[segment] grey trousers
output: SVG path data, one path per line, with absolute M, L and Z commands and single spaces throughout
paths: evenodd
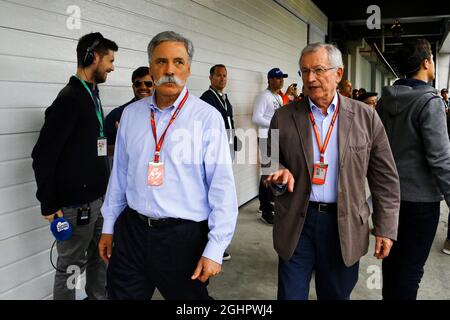
M 91 213 L 89 224 L 83 225 L 77 225 L 77 208 L 62 208 L 65 217 L 70 223 L 73 229 L 73 233 L 71 238 L 65 241 L 57 241 L 57 248 L 58 255 L 57 266 L 60 271 L 56 271 L 55 277 L 53 294 L 55 300 L 75 300 L 76 296 L 76 286 L 77 276 L 86 271 L 86 282 L 85 289 L 88 299 L 97 300 L 102 300 L 106 299 L 106 266 L 99 256 L 98 251 L 98 243 L 101 235 L 103 220 L 100 210 L 103 202 L 101 198 L 90 203 Z

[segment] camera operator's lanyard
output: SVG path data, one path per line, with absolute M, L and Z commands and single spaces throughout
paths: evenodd
M 189 94 L 188 90 L 185 95 L 179 104 L 177 108 L 173 114 L 166 128 L 158 141 L 157 137 L 155 116 L 154 115 L 154 110 L 151 110 L 151 123 L 152 131 L 155 142 L 155 152 L 153 161 L 149 163 L 148 168 L 148 173 L 147 180 L 148 186 L 160 186 L 163 182 L 164 167 L 163 162 L 159 162 L 160 153 L 166 134 L 170 126 L 171 126 L 187 100 Z
M 323 146 L 321 141 L 317 127 L 312 111 L 311 110 L 309 116 L 312 123 L 316 138 L 320 155 L 320 161 L 316 162 L 314 165 L 312 180 L 312 183 L 315 184 L 321 185 L 325 184 L 326 176 L 328 165 L 324 160 L 324 154 L 327 148 L 334 126 L 338 114 L 339 108 L 339 101 L 337 102 L 334 114 L 327 132 L 325 140 Z
M 96 97 L 94 97 L 91 91 L 84 80 L 76 76 L 81 82 L 90 95 L 93 102 L 94 102 L 96 115 L 99 122 L 100 131 L 99 136 L 97 139 L 97 150 L 98 156 L 106 156 L 107 154 L 107 138 L 104 136 L 103 125 L 102 108 L 100 99 Z

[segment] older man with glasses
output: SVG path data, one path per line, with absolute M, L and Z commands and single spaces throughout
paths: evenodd
M 278 283 L 278 299 L 308 299 L 310 278 L 315 271 L 315 286 L 318 299 L 348 299 L 358 279 L 359 259 L 368 252 L 369 240 L 369 209 L 366 203 L 365 180 L 367 176 L 374 203 L 373 221 L 375 226 L 376 242 L 374 254 L 380 260 L 388 255 L 393 242 L 397 236 L 398 215 L 400 198 L 399 180 L 394 160 L 384 128 L 376 112 L 362 103 L 338 94 L 336 88 L 343 76 L 343 65 L 341 53 L 334 45 L 315 43 L 307 46 L 301 53 L 299 65 L 307 99 L 295 103 L 289 108 L 282 108 L 276 111 L 272 119 L 269 134 L 269 151 L 279 147 L 279 164 L 272 159 L 272 166 L 278 164 L 280 169 L 268 176 L 267 180 L 275 194 L 274 246 L 279 256 Z M 272 140 L 272 130 L 279 130 L 279 144 Z
M 108 145 L 108 153 L 111 157 L 114 153 L 114 149 L 116 138 L 117 131 L 123 111 L 130 104 L 141 99 L 148 97 L 152 95 L 152 89 L 153 85 L 151 77 L 149 73 L 149 68 L 145 66 L 142 66 L 133 71 L 132 76 L 132 86 L 134 97 L 129 101 L 123 105 L 116 108 L 111 111 L 108 115 L 105 120 L 105 133 L 107 137 Z

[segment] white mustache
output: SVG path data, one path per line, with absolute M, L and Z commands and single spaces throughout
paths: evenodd
M 183 83 L 177 76 L 173 75 L 169 76 L 164 76 L 159 79 L 153 83 L 157 86 L 161 86 L 162 84 L 169 83 L 174 83 L 179 86 L 182 86 L 183 84 Z

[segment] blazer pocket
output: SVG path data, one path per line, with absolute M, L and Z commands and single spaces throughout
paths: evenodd
M 367 202 L 366 200 L 362 205 L 359 211 L 359 215 L 361 222 L 362 226 L 363 225 L 367 223 L 369 218 L 370 212 Z
M 349 151 L 353 153 L 355 153 L 366 152 L 368 148 L 368 144 L 362 144 L 364 145 L 349 146 Z

